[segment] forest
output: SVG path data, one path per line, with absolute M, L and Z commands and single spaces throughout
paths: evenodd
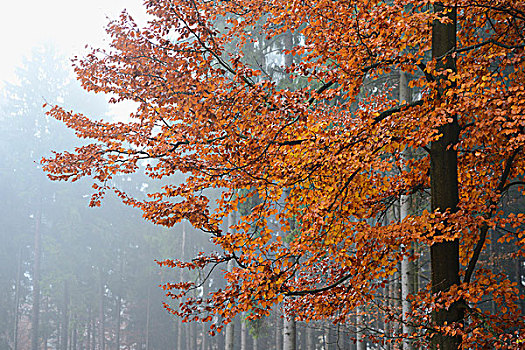
M 71 64 L 48 45 L 35 49 L 17 71 L 18 82 L 6 84 L 0 100 L 3 209 L 0 252 L 0 349 L 118 350 L 123 349 L 225 350 L 270 349 L 274 350 L 457 349 L 523 349 L 525 338 L 525 2 L 512 0 L 311 0 L 143 0 L 149 21 L 140 26 L 126 10 L 107 24 L 108 48 L 92 47 L 87 54 L 71 59 L 74 75 L 66 68 Z M 133 105 L 130 115 L 109 116 L 108 107 L 125 103 Z

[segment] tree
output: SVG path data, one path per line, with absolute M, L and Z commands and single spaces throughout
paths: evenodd
M 226 275 L 228 285 L 201 297 L 187 291 L 199 287 L 192 281 L 165 284 L 168 296 L 182 299 L 181 309 L 170 311 L 188 320 L 214 321 L 211 327 L 220 331 L 237 314 L 248 310 L 251 319 L 261 317 L 284 298 L 288 313 L 300 320 L 330 319 L 342 324 L 373 301 L 403 258 L 417 259 L 409 249 L 414 241 L 431 249 L 432 279 L 426 292 L 407 296 L 416 307 L 399 321 L 418 326 L 422 346 L 444 349 L 517 346 L 518 330 L 524 323 L 518 307 L 519 291 L 506 275 L 478 265 L 480 254 L 487 248 L 489 230 L 504 229 L 506 233 L 499 241 L 513 244 L 515 258 L 524 256 L 524 214 L 500 211 L 500 198 L 512 188 L 523 195 L 524 135 L 525 4 L 511 0 L 399 1 L 338 2 L 246 1 L 172 1 L 150 0 L 144 3 L 153 19 L 146 28 L 139 28 L 126 12 L 107 28 L 113 39 L 110 51 L 96 50 L 75 64 L 79 79 L 87 90 L 116 94 L 114 101 L 131 100 L 140 104 L 129 122 L 114 123 L 91 119 L 56 106 L 48 112 L 93 143 L 43 160 L 52 180 L 75 180 L 88 175 L 96 181 L 91 205 L 98 205 L 107 190 L 114 190 L 125 203 L 142 209 L 146 219 L 170 227 L 184 219 L 212 236 L 221 253 L 201 254 L 190 262 L 164 260 L 161 265 L 207 271 L 232 260 L 236 265 Z M 245 58 L 245 44 L 258 44 L 256 37 L 272 38 L 287 32 L 298 38 L 282 55 L 293 55 L 296 61 L 284 70 L 295 89 L 279 84 L 260 66 Z M 133 173 L 143 165 L 151 179 L 166 179 L 179 172 L 187 174 L 183 183 L 169 183 L 143 201 L 108 183 L 115 175 Z M 401 222 L 380 220 L 391 204 L 408 195 L 429 193 L 431 209 L 407 215 Z M 392 85 L 376 86 L 392 70 L 414 75 L 411 84 L 418 97 L 413 101 L 399 101 Z M 227 230 L 222 221 L 241 204 L 257 196 L 262 201 Z M 495 314 L 481 311 L 480 302 L 489 296 L 500 306 Z M 292 219 L 296 224 L 296 235 L 287 241 L 271 232 L 288 232 Z M 409 147 L 425 154 L 406 160 L 402 153 Z M 209 189 L 223 189 L 216 203 L 210 201 Z M 370 335 L 372 341 L 386 341 Z

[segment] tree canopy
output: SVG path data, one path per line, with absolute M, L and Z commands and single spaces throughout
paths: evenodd
M 413 304 L 410 321 L 419 327 L 414 334 L 401 335 L 442 349 L 495 347 L 517 348 L 518 329 L 523 328 L 518 285 L 480 261 L 490 243 L 490 230 L 504 230 L 497 243 L 512 244 L 511 256 L 516 259 L 525 255 L 524 214 L 503 210 L 502 204 L 511 189 L 515 201 L 523 196 L 525 101 L 525 3 L 513 0 L 395 1 L 299 1 L 280 0 L 209 1 L 148 0 L 144 2 L 152 19 L 141 29 L 126 12 L 107 26 L 112 42 L 110 50 L 95 49 L 87 56 L 74 62 L 79 79 L 86 90 L 114 94 L 113 102 L 132 100 L 139 106 L 126 122 L 105 122 L 54 106 L 48 113 L 93 142 L 43 161 L 51 179 L 74 181 L 85 176 L 95 179 L 92 205 L 98 205 L 106 190 L 114 190 L 125 203 L 142 209 L 144 218 L 169 227 L 184 219 L 212 235 L 219 252 L 209 255 L 202 254 L 188 262 L 165 260 L 160 264 L 206 271 L 233 259 L 236 267 L 226 274 L 227 286 L 202 296 L 186 293 L 199 285 L 189 281 L 165 285 L 169 296 L 182 298 L 182 309 L 170 311 L 191 320 L 211 321 L 219 329 L 241 311 L 250 311 L 250 318 L 259 318 L 284 299 L 288 313 L 301 320 L 330 319 L 345 323 L 361 305 L 372 303 L 404 257 L 419 258 L 408 249 L 414 242 L 430 248 L 432 275 L 428 288 L 408 297 Z M 165 179 L 163 187 L 141 200 L 110 184 L 112 176 L 136 172 L 142 166 L 152 180 Z M 271 47 L 271 40 L 292 34 L 292 45 L 272 54 L 283 74 L 270 74 L 268 66 L 250 57 L 251 51 Z M 421 195 L 428 204 L 401 220 L 386 214 L 402 196 Z M 396 72 L 408 73 L 414 99 L 401 101 L 387 78 Z M 258 205 L 241 214 L 229 232 L 222 225 L 228 215 L 256 197 Z M 489 297 L 498 305 L 496 312 L 483 309 L 481 303 Z M 183 183 L 169 183 L 170 175 L 186 173 Z M 211 201 L 210 188 L 222 191 L 219 200 Z

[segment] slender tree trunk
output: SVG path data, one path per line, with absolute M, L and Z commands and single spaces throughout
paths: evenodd
M 285 316 L 283 324 L 284 325 L 283 330 L 283 350 L 296 350 L 296 335 L 297 329 L 296 322 L 293 317 L 294 316 Z
M 311 322 L 310 322 L 306 324 L 306 349 L 314 349 L 313 338 L 313 331 L 312 327 Z
M 150 317 L 150 308 L 151 290 L 150 285 L 148 282 L 147 295 L 146 313 L 145 342 L 146 350 L 149 350 L 149 345 Z
M 45 300 L 44 304 L 43 302 L 43 307 L 42 314 L 47 315 L 49 311 L 50 307 L 49 303 L 49 299 L 48 296 Z M 42 336 L 43 340 L 42 338 L 43 349 L 46 350 L 48 349 L 48 336 L 47 332 L 44 332 Z
M 225 334 L 225 350 L 234 350 L 234 324 L 233 320 L 226 325 Z M 228 234 L 232 234 L 234 229 L 230 228 L 235 224 L 236 220 L 236 215 L 233 211 L 228 217 L 227 223 L 228 227 L 227 230 Z M 233 259 L 228 262 L 227 268 L 228 272 L 231 272 L 233 268 Z
M 77 350 L 78 332 L 77 319 L 76 316 L 73 325 L 72 343 L 72 350 Z M 119 350 L 119 348 L 116 349 Z
M 62 312 L 62 324 L 61 331 L 62 337 L 61 335 L 62 340 L 60 349 L 64 350 L 68 350 L 68 336 L 69 326 L 68 328 L 69 320 L 69 289 L 68 282 L 66 279 L 64 282 L 64 290 Z
M 105 286 L 103 277 L 103 273 L 101 269 L 99 269 L 99 311 L 99 350 L 105 350 L 105 321 L 104 304 Z
M 91 337 L 92 337 L 91 333 L 91 329 L 92 311 L 90 306 L 88 309 L 88 320 L 86 326 L 87 330 L 86 345 L 86 350 L 91 350 Z
M 447 210 L 451 212 L 457 211 L 459 201 L 457 151 L 452 148 L 457 144 L 459 136 L 459 125 L 456 115 L 451 115 L 452 122 L 446 124 L 439 128 L 439 133 L 442 135 L 439 140 L 432 142 L 430 150 L 431 164 L 431 207 L 432 211 L 438 210 L 442 212 Z M 459 269 L 459 241 L 457 239 L 452 241 L 445 241 L 431 245 L 431 280 L 432 292 L 435 294 L 448 291 L 452 285 L 460 284 Z M 456 46 L 456 34 L 457 12 L 455 8 L 447 8 L 447 13 L 443 15 L 449 19 L 450 23 L 443 23 L 438 20 L 434 21 L 432 28 L 432 57 L 438 60 L 436 70 L 449 69 L 456 71 L 455 59 L 450 55 Z M 464 312 L 459 303 L 455 303 L 447 309 L 436 310 L 433 314 L 433 321 L 438 325 L 462 321 Z M 433 349 L 452 350 L 458 349 L 460 342 L 460 338 L 438 334 L 432 338 Z M 443 4 L 435 3 L 433 12 L 440 13 L 445 10 Z M 439 87 L 439 93 L 443 95 L 444 89 Z
M 207 330 L 206 323 L 202 323 L 202 335 L 201 350 L 206 350 L 207 348 Z
M 20 285 L 22 262 L 22 247 L 19 248 L 17 263 L 17 271 L 15 291 L 15 305 L 14 318 L 13 341 L 13 350 L 18 350 L 18 328 L 19 318 L 20 306 L 19 308 L 20 300 Z
M 401 295 L 402 317 L 402 333 L 409 336 L 413 333 L 414 328 L 409 325 L 408 316 L 406 316 L 410 313 L 411 305 L 408 296 L 414 293 L 413 286 L 413 277 L 414 271 L 413 264 L 406 255 L 401 262 Z M 406 72 L 400 71 L 399 88 L 399 101 L 411 102 L 411 92 L 408 85 L 408 80 Z M 402 195 L 400 199 L 400 221 L 401 221 L 411 214 L 411 199 L 409 195 Z M 406 164 L 411 155 L 408 147 L 405 148 L 402 154 L 403 160 L 403 167 L 405 171 L 409 170 Z M 413 349 L 411 340 L 403 339 L 403 349 L 408 350 L 412 350 Z M 413 251 L 410 246 L 408 250 L 410 255 L 413 255 Z
M 275 314 L 276 318 L 275 325 L 275 349 L 277 350 L 281 350 L 282 348 L 283 340 L 282 335 L 283 337 L 283 321 L 280 316 L 281 312 L 280 311 L 280 305 L 276 305 Z
M 366 343 L 364 337 L 364 330 L 363 326 L 364 320 L 361 308 L 356 308 L 356 338 L 357 338 L 356 342 L 356 346 L 357 350 L 365 350 L 366 348 Z
M 247 333 L 246 320 L 246 316 L 244 312 L 243 311 L 241 318 L 241 343 L 240 350 L 247 350 Z
M 96 350 L 96 324 L 95 317 L 92 313 L 91 324 L 91 350 Z
M 183 335 L 182 329 L 183 327 L 182 320 L 179 316 L 177 326 L 177 336 L 178 334 L 177 343 L 177 350 L 183 350 L 182 345 L 182 333 Z M 181 248 L 180 259 L 184 261 L 185 251 L 186 231 L 186 227 L 184 222 L 182 222 L 182 237 Z M 179 273 L 179 280 L 181 283 L 184 279 L 184 270 L 180 268 Z
M 122 295 L 124 288 L 123 277 L 124 261 L 123 252 L 124 251 L 120 250 L 119 261 L 119 287 L 118 292 L 116 298 L 116 327 L 115 325 L 116 350 L 120 349 L 121 322 Z
M 32 313 L 31 336 L 31 350 L 39 350 L 39 327 L 40 305 L 40 282 L 41 248 L 41 207 L 39 206 L 36 216 L 35 225 L 34 248 L 33 284 L 33 294 Z

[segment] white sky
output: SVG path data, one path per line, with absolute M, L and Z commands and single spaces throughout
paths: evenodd
M 0 46 L 2 50 L 0 57 L 0 89 L 5 81 L 13 82 L 15 67 L 20 64 L 22 58 L 29 55 L 33 47 L 43 43 L 52 44 L 69 58 L 82 53 L 86 44 L 96 47 L 107 45 L 107 35 L 104 29 L 108 21 L 108 17 L 112 19 L 117 18 L 124 8 L 141 24 L 145 23 L 145 12 L 141 0 L 0 0 Z

